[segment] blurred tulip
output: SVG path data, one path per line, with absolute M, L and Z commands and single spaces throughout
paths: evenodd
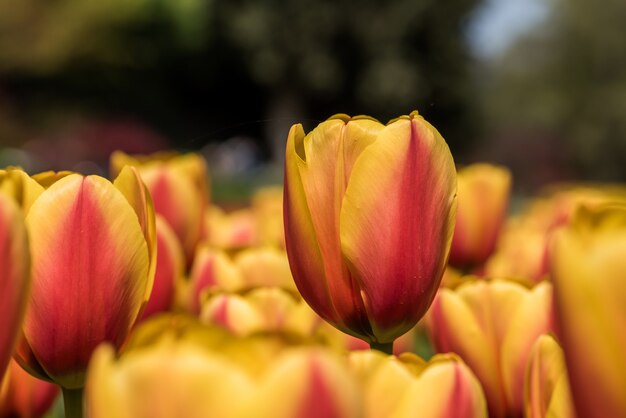
M 283 187 L 265 187 L 260 189 L 255 192 L 252 198 L 252 208 L 255 219 L 255 224 L 259 242 L 263 245 L 270 245 L 281 248 L 285 248 L 285 243 L 283 221 Z
M 395 339 L 412 328 L 428 309 L 436 292 L 446 265 L 454 225 L 456 184 L 454 163 L 447 145 L 439 132 L 414 111 L 385 125 L 366 117 L 349 118 L 345 115 L 338 115 L 322 123 L 306 136 L 300 124 L 292 126 L 287 142 L 285 168 L 284 217 L 287 250 L 291 268 L 297 287 L 305 299 L 320 316 L 341 330 L 386 351 Z
M 287 351 L 278 356 L 270 365 L 258 384 L 258 388 L 241 416 L 249 418 L 350 418 L 362 417 L 362 400 L 355 378 L 350 373 L 344 360 L 327 351 L 317 348 L 301 348 Z
M 479 280 L 464 284 L 453 290 L 442 288 L 436 298 L 428 317 L 428 323 L 433 342 L 438 352 L 453 352 L 458 354 L 474 372 L 481 382 L 484 389 L 491 417 L 514 417 L 521 416 L 523 411 L 523 395 L 524 375 L 530 350 L 537 338 L 552 329 L 552 286 L 545 281 L 532 289 L 528 289 L 519 284 L 500 280 L 487 281 Z
M 551 335 L 543 335 L 538 338 L 531 351 L 525 381 L 525 418 L 545 418 L 549 417 L 568 418 L 574 418 L 575 414 L 569 388 L 566 368 L 562 350 Z
M 206 213 L 204 240 L 212 246 L 218 248 L 226 250 L 246 248 L 257 244 L 257 235 L 255 221 L 253 212 L 248 208 L 226 213 L 216 206 L 212 206 Z
M 280 332 L 297 335 L 303 337 L 311 337 L 319 322 L 319 318 L 304 301 L 298 299 L 280 288 L 259 288 L 248 292 L 245 296 L 222 294 L 216 295 L 205 302 L 201 317 L 204 322 L 219 325 L 239 336 L 245 336 L 257 332 Z
M 167 222 L 160 215 L 156 215 L 156 222 L 157 253 L 156 266 L 156 271 L 153 288 L 147 305 L 142 315 L 142 320 L 157 313 L 163 312 L 170 309 L 174 301 L 176 284 L 181 281 L 184 273 L 185 260 L 183 251 L 176 236 Z
M 288 258 L 286 253 L 273 247 L 256 247 L 244 250 L 235 256 L 234 261 L 242 276 L 243 286 L 246 289 L 258 287 L 267 287 L 276 286 L 297 293 L 297 289 L 290 271 Z
M 0 169 L 0 191 L 13 198 L 18 204 L 24 214 L 28 213 L 31 205 L 39 196 L 44 191 L 44 187 L 22 170 L 17 168 L 7 168 L 5 169 Z
M 38 418 L 43 417 L 53 404 L 58 395 L 59 391 L 57 386 L 48 382 L 43 381 L 32 376 L 21 368 L 15 361 L 12 361 L 9 368 L 7 375 L 8 380 L 6 392 L 3 396 L 0 396 L 0 417 L 5 418 Z
M 135 155 L 131 156 L 119 151 L 112 153 L 110 162 L 112 175 L 117 174 L 125 164 L 137 167 L 143 180 L 150 191 L 156 212 L 163 216 L 173 229 L 185 252 L 187 264 L 191 263 L 196 247 L 201 237 L 201 233 L 204 227 L 204 212 L 208 206 L 209 196 L 208 176 L 206 162 L 199 154 L 186 154 L 180 155 L 169 153 L 159 153 L 146 156 Z
M 185 294 L 182 296 L 189 311 L 195 314 L 199 314 L 201 309 L 201 294 L 206 291 L 217 290 L 231 292 L 241 289 L 243 286 L 243 280 L 241 273 L 237 267 L 227 254 L 221 250 L 214 249 L 208 246 L 200 246 L 194 259 L 188 283 L 181 285 L 181 291 Z
M 23 214 L 13 199 L 0 190 L 0 318 L 2 318 L 2 326 L 0 326 L 0 382 L 5 372 L 17 341 L 28 300 L 31 279 L 30 274 L 30 260 L 28 239 Z
M 511 176 L 509 170 L 503 167 L 486 164 L 474 164 L 463 168 L 458 171 L 458 203 L 455 230 L 450 252 L 450 264 L 460 268 L 474 268 L 483 264 L 494 250 L 500 230 L 505 218 L 508 205 L 511 182 Z
M 571 390 L 578 417 L 626 417 L 626 289 L 626 205 L 616 205 L 593 208 L 580 208 L 569 225 L 556 232 L 551 248 L 552 278 L 554 282 L 557 324 L 570 378 Z
M 156 256 L 154 214 L 149 196 L 135 169 L 127 167 L 123 169 L 113 184 L 102 177 L 70 174 L 52 183 L 33 203 L 26 218 L 26 225 L 30 236 L 32 261 L 32 290 L 23 328 L 24 337 L 16 353 L 17 361 L 34 375 L 53 381 L 69 391 L 83 387 L 85 371 L 92 352 L 100 342 L 108 341 L 118 348 L 122 345 L 149 297 L 152 286 Z
M 626 203 L 626 188 L 607 186 L 600 187 L 578 186 L 573 186 L 556 188 L 545 196 L 533 200 L 523 213 L 508 220 L 501 234 L 496 251 L 485 265 L 485 276 L 490 277 L 504 277 L 533 282 L 538 282 L 548 277 L 550 268 L 548 254 L 548 246 L 552 233 L 560 226 L 568 223 L 578 207 L 582 205 L 594 207 L 608 202 L 619 201 Z
M 253 383 L 250 377 L 234 363 L 223 356 L 211 352 L 200 345 L 182 341 L 177 342 L 163 341 L 155 345 L 125 353 L 116 361 L 113 348 L 106 345 L 99 347 L 94 354 L 89 370 L 86 390 L 87 408 L 90 418 L 161 418 L 182 417 L 189 418 L 236 417 L 238 407 L 247 400 L 253 388 Z
M 398 357 L 385 356 L 381 353 L 369 351 L 352 352 L 349 357 L 353 369 L 363 383 L 365 402 L 365 418 L 389 417 L 394 418 L 414 417 L 435 418 L 454 418 L 458 417 L 471 418 L 487 418 L 487 412 L 484 394 L 479 382 L 472 372 L 458 357 L 451 355 L 437 355 L 427 363 L 413 354 L 404 354 Z

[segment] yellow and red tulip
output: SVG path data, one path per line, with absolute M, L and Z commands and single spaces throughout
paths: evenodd
M 337 418 L 356 418 L 362 416 L 362 400 L 355 377 L 350 373 L 345 360 L 328 351 L 317 348 L 298 348 L 281 353 L 270 365 L 257 384 L 257 388 L 243 412 L 241 417 L 282 418 L 316 418 L 320 417 Z
M 454 290 L 442 288 L 436 298 L 428 317 L 428 323 L 433 342 L 438 352 L 453 352 L 459 355 L 474 372 L 483 385 L 491 417 L 521 416 L 523 410 L 524 376 L 530 350 L 539 336 L 552 330 L 553 326 L 552 311 L 552 288 L 549 283 L 543 282 L 532 289 L 528 289 L 517 283 L 500 280 L 489 281 L 480 280 L 463 284 Z
M 0 382 L 8 365 L 20 332 L 22 321 L 28 300 L 31 279 L 30 270 L 30 265 L 29 243 L 23 215 L 16 202 L 4 192 L 0 190 L 0 317 L 2 321 L 0 328 Z
M 458 171 L 458 204 L 454 236 L 450 252 L 450 264 L 462 268 L 472 268 L 480 266 L 484 263 L 494 250 L 500 230 L 505 218 L 508 205 L 511 181 L 511 176 L 509 170 L 503 167 L 486 164 L 474 164 L 463 168 Z
M 320 316 L 341 330 L 387 350 L 395 339 L 412 328 L 428 309 L 437 290 L 445 267 L 453 231 L 456 202 L 456 174 L 453 160 L 447 145 L 439 132 L 414 111 L 385 125 L 369 118 L 338 115 L 322 123 L 306 136 L 300 124 L 291 127 L 286 148 L 284 205 L 286 246 L 293 275 L 297 286 L 304 298 Z
M 169 418 L 173 417 L 200 418 L 218 417 L 227 418 L 236 418 L 237 408 L 248 398 L 253 386 L 251 378 L 235 364 L 222 356 L 211 352 L 198 344 L 182 341 L 177 342 L 163 341 L 153 346 L 132 350 L 122 355 L 120 359 L 115 359 L 115 353 L 111 346 L 103 345 L 95 352 L 89 368 L 87 387 L 87 410 L 91 418 Z
M 285 248 L 285 243 L 283 223 L 283 187 L 272 186 L 274 187 L 265 187 L 256 191 L 252 197 L 252 209 L 254 214 L 258 240 L 262 245 L 272 245 L 281 248 Z
M 118 348 L 122 345 L 149 298 L 152 286 L 156 256 L 154 214 L 150 198 L 136 170 L 127 167 L 123 169 L 113 184 L 102 177 L 70 174 L 54 181 L 32 204 L 26 218 L 26 225 L 30 236 L 32 264 L 32 289 L 23 327 L 23 338 L 15 357 L 21 365 L 34 374 L 55 382 L 65 389 L 80 389 L 83 385 L 86 368 L 92 353 L 98 344 L 106 341 Z
M 169 153 L 159 153 L 147 156 L 135 155 L 131 156 L 119 151 L 112 153 L 110 164 L 112 175 L 116 175 L 125 165 L 137 167 L 143 180 L 150 191 L 156 212 L 163 216 L 175 232 L 184 250 L 187 263 L 191 263 L 197 244 L 199 243 L 204 226 L 205 211 L 208 206 L 209 196 L 208 176 L 206 163 L 200 155 L 191 153 L 181 155 Z
M 184 253 L 176 236 L 167 222 L 160 215 L 156 215 L 156 222 L 157 254 L 156 265 L 156 269 L 153 288 L 147 305 L 142 314 L 142 320 L 157 313 L 168 311 L 173 305 L 175 298 L 176 286 L 182 279 L 184 273 L 185 263 Z
M 559 334 L 565 356 L 574 404 L 579 417 L 621 417 L 626 415 L 626 329 L 626 205 L 579 209 L 570 224 L 556 232 L 551 247 L 552 279 L 554 283 L 556 314 Z
M 576 418 L 571 397 L 563 352 L 554 338 L 550 335 L 542 335 L 537 340 L 531 351 L 525 378 L 525 418 L 546 418 L 550 417 L 569 418 Z
M 224 251 L 212 248 L 203 244 L 198 249 L 191 269 L 189 281 L 180 285 L 182 295 L 181 298 L 189 311 L 197 315 L 201 310 L 201 294 L 211 290 L 232 292 L 243 288 L 243 279 L 239 270 L 232 260 Z
M 427 418 L 487 418 L 485 398 L 480 383 L 469 368 L 455 355 L 437 355 L 427 363 L 413 354 L 405 353 L 398 357 L 386 356 L 374 351 L 352 352 L 349 357 L 354 371 L 363 383 L 365 403 L 365 418 L 387 417 L 394 418 L 422 417 Z
M 256 245 L 258 241 L 257 232 L 257 226 L 255 221 L 254 214 L 249 208 L 240 209 L 227 213 L 217 206 L 213 206 L 206 212 L 205 223 L 205 231 L 203 234 L 203 241 L 214 247 L 226 250 L 235 250 L 245 248 Z
M 38 418 L 43 417 L 53 404 L 59 393 L 59 388 L 53 384 L 33 377 L 22 368 L 13 360 L 10 365 L 6 376 L 7 382 L 7 386 L 3 395 L 0 395 L 0 418 Z

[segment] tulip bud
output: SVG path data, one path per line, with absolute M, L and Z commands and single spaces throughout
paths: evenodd
M 43 417 L 53 404 L 58 395 L 59 391 L 57 386 L 48 382 L 43 381 L 32 376 L 21 368 L 15 361 L 11 362 L 7 376 L 7 384 L 6 393 L 0 397 L 0 417 L 5 418 L 38 418 Z
M 203 292 L 214 290 L 228 291 L 230 292 L 238 290 L 243 287 L 243 279 L 238 268 L 225 252 L 206 246 L 201 246 L 198 250 L 193 263 L 186 291 L 187 306 L 189 311 L 197 315 L 201 310 L 201 296 Z
M 156 215 L 156 222 L 157 253 L 156 266 L 156 270 L 153 288 L 147 305 L 142 315 L 142 320 L 157 313 L 168 311 L 173 303 L 175 295 L 175 287 L 178 282 L 182 280 L 184 272 L 185 260 L 183 251 L 176 236 L 167 222 L 160 215 Z
M 481 266 L 492 253 L 495 247 L 499 233 L 507 211 L 511 181 L 511 176 L 509 170 L 503 167 L 486 164 L 473 164 L 458 171 L 458 204 L 454 236 L 450 252 L 450 264 L 462 268 Z
M 626 417 L 626 363 L 624 355 L 626 351 L 626 281 L 624 276 L 626 269 L 626 205 L 608 205 L 592 209 L 581 207 L 569 225 L 557 231 L 552 242 L 551 252 L 552 277 L 554 284 L 557 325 L 569 374 L 573 400 L 579 417 Z
M 15 346 L 19 333 L 28 299 L 30 284 L 30 260 L 28 239 L 23 215 L 13 199 L 0 190 L 0 318 L 2 318 L 2 326 L 0 326 L 0 382 L 7 367 Z
M 32 261 L 32 290 L 23 328 L 24 338 L 16 354 L 17 361 L 29 371 L 57 383 L 67 389 L 80 389 L 83 385 L 85 372 L 90 356 L 97 345 L 106 340 L 118 348 L 122 345 L 149 297 L 152 286 L 156 254 L 154 238 L 154 214 L 149 196 L 135 169 L 125 167 L 113 184 L 98 176 L 68 175 L 52 183 L 33 203 L 26 218 L 26 225 L 30 236 Z
M 530 350 L 538 336 L 552 330 L 552 289 L 550 283 L 544 282 L 530 290 L 517 283 L 499 280 L 488 282 L 480 280 L 466 283 L 453 290 L 442 288 L 437 297 L 429 314 L 428 323 L 433 342 L 438 352 L 453 352 L 458 354 L 475 373 L 484 389 L 491 417 L 520 416 L 523 411 L 523 394 L 524 374 Z
M 414 111 L 385 125 L 366 117 L 350 118 L 344 115 L 338 115 L 322 123 L 306 136 L 301 125 L 294 125 L 289 134 L 286 151 L 285 171 L 284 216 L 287 252 L 296 285 L 304 298 L 320 316 L 342 331 L 388 350 L 392 341 L 412 328 L 428 309 L 439 285 L 446 263 L 454 225 L 456 182 L 455 167 L 448 147 L 439 132 Z
M 569 388 L 566 368 L 562 350 L 551 335 L 543 335 L 538 338 L 531 351 L 525 379 L 525 418 L 545 418 L 550 417 L 575 418 L 574 410 Z
M 244 250 L 237 255 L 234 261 L 242 276 L 243 284 L 244 288 L 249 289 L 257 287 L 279 287 L 297 293 L 297 291 L 289 266 L 289 262 L 286 253 L 273 247 L 256 247 Z
M 250 401 L 241 417 L 280 418 L 315 418 L 319 417 L 334 418 L 356 418 L 362 416 L 362 403 L 357 383 L 344 362 L 330 352 L 316 348 L 304 349 L 300 348 L 285 352 L 273 361 L 261 379 L 254 397 Z
M 250 377 L 235 364 L 222 356 L 213 353 L 201 346 L 187 342 L 164 341 L 156 345 L 130 351 L 116 360 L 113 349 L 106 345 L 99 347 L 95 353 L 89 367 L 87 387 L 87 409 L 91 418 L 169 418 L 173 417 L 200 418 L 216 417 L 227 418 L 236 417 L 237 409 L 247 398 L 253 387 Z
M 397 418 L 411 417 L 440 418 L 466 417 L 487 418 L 487 412 L 484 394 L 479 382 L 472 372 L 458 357 L 451 355 L 437 355 L 427 363 L 413 354 L 406 353 L 398 357 L 386 356 L 376 352 L 361 351 L 350 353 L 350 362 L 355 372 L 360 376 L 364 386 L 365 406 L 366 418 L 390 417 Z
M 137 166 L 143 180 L 150 191 L 156 212 L 163 216 L 173 229 L 185 252 L 187 263 L 191 263 L 196 247 L 200 240 L 204 222 L 204 213 L 209 201 L 208 173 L 206 163 L 199 154 L 187 154 L 181 155 L 161 153 L 145 156 L 131 156 L 117 150 L 111 156 L 110 162 L 112 175 L 118 174 L 124 165 Z
M 274 186 L 272 187 L 265 187 L 256 191 L 252 197 L 252 208 L 255 219 L 255 225 L 260 243 L 266 245 L 271 245 L 281 248 L 285 248 L 285 243 L 283 221 L 283 188 Z
M 237 335 L 244 336 L 257 332 L 282 332 L 307 337 L 311 336 L 318 322 L 318 316 L 301 300 L 297 300 L 294 296 L 279 288 L 259 288 L 249 292 L 244 296 L 232 294 L 219 294 L 207 300 L 203 308 L 201 317 L 204 322 L 219 325 Z
M 227 213 L 216 206 L 212 206 L 206 213 L 206 229 L 203 235 L 205 241 L 214 247 L 226 250 L 233 250 L 254 246 L 257 242 L 257 237 L 255 221 L 253 213 L 250 209 L 242 209 Z

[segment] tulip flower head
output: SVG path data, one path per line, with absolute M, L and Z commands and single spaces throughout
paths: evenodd
M 26 224 L 31 240 L 32 269 L 32 290 L 23 328 L 24 337 L 17 352 L 17 359 L 23 367 L 38 376 L 54 382 L 67 389 L 78 389 L 82 387 L 88 362 L 96 346 L 106 341 L 118 348 L 122 345 L 149 297 L 152 287 L 156 255 L 154 214 L 149 196 L 135 169 L 125 167 L 113 184 L 102 177 L 70 174 L 53 182 L 32 204 L 26 218 Z
M 284 220 L 286 244 L 291 269 L 297 286 L 304 298 L 320 316 L 341 330 L 375 345 L 388 345 L 415 325 L 429 307 L 438 287 L 446 264 L 454 226 L 456 203 L 456 170 L 448 147 L 439 132 L 414 111 L 385 125 L 371 118 L 337 115 L 322 123 L 306 136 L 301 125 L 293 125 L 288 136 L 285 165 Z
M 509 169 L 488 164 L 474 164 L 458 170 L 458 207 L 454 234 L 450 254 L 450 264 L 455 266 L 468 268 L 481 266 L 494 250 L 501 227 L 505 217 L 508 204 L 511 180 Z
M 557 230 L 551 244 L 550 254 L 555 295 L 556 318 L 571 384 L 572 396 L 578 417 L 621 417 L 626 415 L 626 332 L 626 206 L 622 204 L 601 206 L 594 208 L 580 207 L 569 225 Z
M 552 288 L 549 282 L 544 282 L 529 290 L 520 284 L 503 280 L 486 281 L 482 280 L 469 281 L 453 290 L 442 288 L 438 294 L 428 315 L 428 322 L 433 342 L 438 352 L 456 352 L 474 372 L 483 386 L 489 409 L 490 415 L 495 418 L 521 416 L 523 412 L 524 379 L 529 353 L 534 343 L 539 336 L 552 330 L 553 326 L 552 311 Z

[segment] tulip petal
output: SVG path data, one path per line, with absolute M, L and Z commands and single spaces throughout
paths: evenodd
M 28 240 L 23 216 L 19 208 L 12 198 L 0 191 L 0 318 L 2 318 L 2 326 L 0 326 L 0 383 L 8 364 L 18 338 L 30 286 L 30 260 L 28 248 Z
M 372 324 L 376 336 L 384 342 L 410 329 L 430 306 L 445 268 L 454 226 L 456 181 L 456 173 L 453 160 L 447 145 L 437 131 L 420 116 L 414 113 L 409 117 L 401 118 L 384 128 L 376 141 L 362 152 L 356 161 L 345 193 L 340 218 L 341 247 L 352 274 L 357 280 L 370 317 L 377 318 L 378 323 Z M 422 295 L 417 300 L 414 295 Z
M 35 356 L 48 374 L 64 387 L 73 388 L 82 386 L 86 367 L 92 352 L 102 341 L 110 341 L 117 347 L 121 346 L 135 320 L 145 299 L 146 287 L 149 283 L 149 251 L 136 214 L 124 196 L 106 180 L 97 176 L 82 177 L 74 174 L 59 180 L 43 193 L 32 206 L 26 221 L 31 238 L 33 286 L 24 328 L 26 338 Z
M 10 168 L 5 170 L 0 170 L 0 190 L 13 197 L 18 204 L 24 214 L 27 214 L 32 204 L 45 189 L 41 185 L 22 170 L 15 168 Z
M 140 176 L 136 168 L 128 166 L 124 166 L 120 173 L 112 184 L 119 190 L 120 190 L 137 215 L 138 221 L 142 230 L 148 246 L 150 261 L 149 278 L 150 282 L 146 288 L 145 299 L 145 303 L 149 300 L 152 290 L 156 269 L 157 243 L 155 213 L 154 206 L 148 190 L 142 181 Z

